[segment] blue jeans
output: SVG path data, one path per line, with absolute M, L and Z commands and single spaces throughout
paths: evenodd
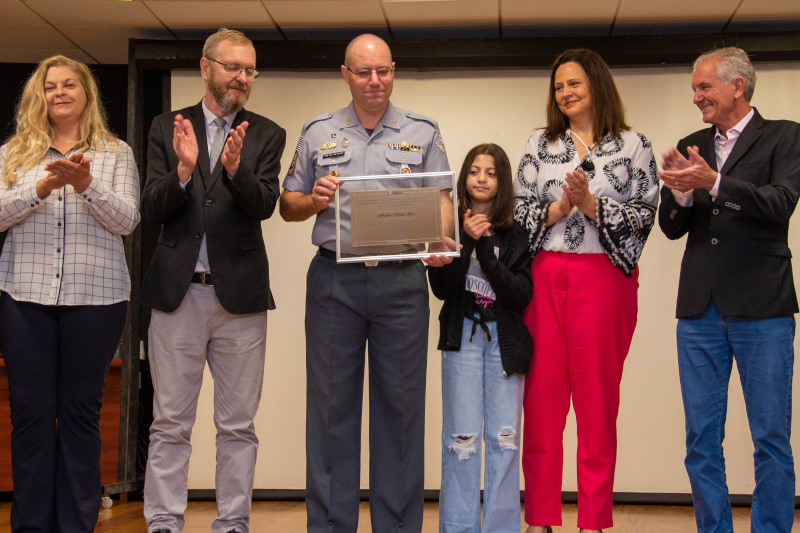
M 519 477 L 519 432 L 524 386 L 524 375 L 504 376 L 497 336 L 496 322 L 488 322 L 489 335 L 478 328 L 471 341 L 472 321 L 465 318 L 460 351 L 442 351 L 443 422 L 442 441 L 442 482 L 440 494 L 440 533 L 465 533 L 490 532 L 519 533 L 521 520 Z M 487 446 L 485 456 L 483 530 L 481 526 L 481 429 Z
M 761 319 L 746 319 L 727 316 L 720 312 L 712 299 L 705 311 L 695 318 L 678 320 L 677 332 L 679 369 L 686 424 L 687 455 L 684 463 L 691 482 L 698 533 L 729 533 L 733 532 L 731 509 L 726 481 L 722 443 L 724 438 L 729 381 L 734 357 L 740 375 L 752 439 L 755 447 L 754 457 L 756 486 L 753 495 L 750 530 L 754 533 L 790 533 L 794 515 L 795 483 L 794 467 L 790 441 L 792 380 L 794 356 L 793 345 L 796 321 L 792 316 Z

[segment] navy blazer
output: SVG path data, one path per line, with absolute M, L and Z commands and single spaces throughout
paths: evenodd
M 687 318 L 703 313 L 712 296 L 720 311 L 728 316 L 758 318 L 790 315 L 799 311 L 794 284 L 788 238 L 789 221 L 800 197 L 800 124 L 783 120 L 764 120 L 757 111 L 743 130 L 722 169 L 718 196 L 715 203 L 707 190 L 694 190 L 692 207 L 680 207 L 669 189 L 662 186 L 659 225 L 668 239 L 677 239 L 689 232 L 681 267 L 676 314 L 678 318 Z M 713 169 L 717 170 L 714 142 L 717 127 L 713 126 L 682 139 L 676 148 L 687 157 L 687 146 L 698 146 L 700 154 Z
M 275 308 L 269 282 L 268 262 L 260 222 L 272 216 L 279 197 L 280 160 L 285 146 L 285 130 L 267 118 L 242 109 L 234 118 L 232 129 L 246 120 L 249 124 L 242 147 L 240 165 L 233 179 L 228 178 L 221 161 L 210 172 L 204 113 L 200 103 L 194 106 L 155 117 L 150 130 L 146 179 L 141 200 L 142 213 L 145 220 L 162 226 L 156 249 L 140 289 L 140 304 L 164 312 L 172 312 L 178 308 L 190 285 L 199 253 L 203 232 L 207 234 L 207 248 L 216 296 L 225 310 L 233 314 L 249 314 Z M 177 173 L 179 160 L 172 146 L 174 118 L 178 113 L 192 122 L 199 149 L 198 160 L 185 190 L 180 185 Z

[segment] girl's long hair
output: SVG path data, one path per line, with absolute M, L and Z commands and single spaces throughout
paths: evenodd
M 458 178 L 457 187 L 459 218 L 463 218 L 465 211 L 473 207 L 472 200 L 466 189 L 466 181 L 474 161 L 478 155 L 485 155 L 493 157 L 498 189 L 488 215 L 493 231 L 508 232 L 514 225 L 513 210 L 514 200 L 513 177 L 511 167 L 507 154 L 500 146 L 490 143 L 477 145 L 470 150 L 465 158 Z
M 27 81 L 16 109 L 16 131 L 7 144 L 7 156 L 3 168 L 2 179 L 8 188 L 16 182 L 18 174 L 26 172 L 42 161 L 51 145 L 54 135 L 53 126 L 49 118 L 44 89 L 46 74 L 51 67 L 66 66 L 73 71 L 82 84 L 87 101 L 80 120 L 80 139 L 78 150 L 103 147 L 108 141 L 118 148 L 118 139 L 108 131 L 105 111 L 101 103 L 97 82 L 89 69 L 85 64 L 58 54 L 42 61 Z
M 596 53 L 590 50 L 582 48 L 568 50 L 559 55 L 551 67 L 550 87 L 547 105 L 547 123 L 545 135 L 548 141 L 553 142 L 560 136 L 564 135 L 569 127 L 569 119 L 559 108 L 555 95 L 555 78 L 556 72 L 561 65 L 571 62 L 579 64 L 587 75 L 592 104 L 594 137 L 598 141 L 609 135 L 620 137 L 623 130 L 631 130 L 625 121 L 624 107 L 620 96 L 609 68 L 602 58 Z

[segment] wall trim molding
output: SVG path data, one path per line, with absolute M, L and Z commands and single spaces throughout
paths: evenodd
M 688 493 L 651 493 L 629 492 L 614 492 L 613 500 L 616 505 L 653 505 L 676 506 L 692 506 L 692 495 Z M 253 489 L 253 501 L 305 501 L 305 489 Z M 190 489 L 188 495 L 189 501 L 215 501 L 215 489 Z M 752 495 L 746 494 L 730 494 L 731 506 L 738 507 L 750 507 L 752 503 Z M 562 503 L 572 504 L 577 503 L 577 492 L 565 490 L 562 494 Z M 425 490 L 424 499 L 428 502 L 438 501 L 440 490 Z M 369 501 L 369 489 L 361 489 L 361 501 Z M 800 508 L 800 495 L 795 500 L 795 508 Z M 524 491 L 520 492 L 520 500 L 524 502 Z

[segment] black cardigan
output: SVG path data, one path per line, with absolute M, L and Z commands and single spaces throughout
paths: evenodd
M 465 276 L 469 268 L 471 254 L 474 250 L 483 272 L 496 294 L 495 310 L 501 359 L 505 375 L 528 373 L 533 349 L 533 342 L 528 329 L 524 323 L 521 312 L 530 302 L 533 292 L 531 272 L 531 254 L 529 250 L 527 232 L 515 222 L 513 230 L 503 237 L 494 232 L 490 238 L 484 237 L 477 241 L 468 235 L 461 225 L 460 236 L 462 246 L 461 257 L 442 267 L 427 269 L 434 296 L 445 301 L 439 316 L 440 326 L 440 337 L 437 350 L 460 351 L 466 304 Z M 500 245 L 499 261 L 494 252 L 494 247 Z

